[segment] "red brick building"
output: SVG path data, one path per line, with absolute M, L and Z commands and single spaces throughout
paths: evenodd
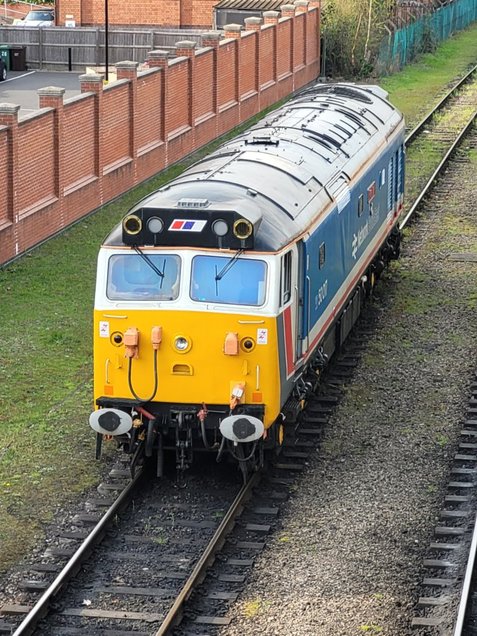
M 57 25 L 64 24 L 66 15 L 72 15 L 77 26 L 103 25 L 105 21 L 105 5 L 107 1 L 108 11 L 108 22 L 113 26 L 158 26 L 211 28 L 213 18 L 213 7 L 219 0 L 131 0 L 127 2 L 121 0 L 56 0 Z

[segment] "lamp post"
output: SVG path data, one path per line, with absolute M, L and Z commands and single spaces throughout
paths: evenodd
M 109 25 L 108 12 L 108 0 L 105 0 L 105 81 L 108 82 L 109 78 L 109 68 L 108 70 L 109 65 L 108 44 L 109 34 L 108 29 Z

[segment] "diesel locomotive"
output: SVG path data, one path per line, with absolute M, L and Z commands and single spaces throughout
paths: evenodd
M 403 204 L 404 176 L 404 120 L 379 86 L 343 84 L 318 84 L 306 89 L 254 126 L 197 163 L 169 183 L 137 203 L 105 240 L 99 252 L 94 315 L 94 409 L 89 422 L 96 433 L 98 457 L 104 437 L 112 436 L 131 457 L 132 468 L 149 456 L 157 456 L 157 472 L 161 475 L 164 450 L 175 451 L 178 469 L 189 467 L 197 450 L 237 460 L 244 473 L 261 463 L 266 449 L 278 450 L 283 440 L 283 422 L 296 419 L 330 357 L 346 338 L 361 312 L 362 304 L 388 260 L 398 257 L 400 242 L 398 220 Z

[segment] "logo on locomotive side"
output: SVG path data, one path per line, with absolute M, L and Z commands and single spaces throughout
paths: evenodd
M 359 229 L 357 236 L 355 233 L 353 234 L 352 249 L 352 258 L 356 259 L 357 252 L 359 248 L 368 236 L 370 228 L 368 221 Z
M 204 228 L 207 222 L 206 220 L 200 220 L 178 219 L 174 219 L 168 229 L 170 231 L 180 231 L 197 232 L 201 232 Z

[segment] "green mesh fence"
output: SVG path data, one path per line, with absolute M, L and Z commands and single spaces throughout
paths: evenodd
M 375 65 L 375 72 L 381 75 L 397 71 L 415 58 L 419 54 L 432 50 L 436 44 L 448 38 L 455 32 L 465 28 L 471 23 L 477 20 L 477 0 L 456 0 L 450 4 L 443 6 L 431 14 L 425 16 L 402 29 L 392 32 L 382 41 Z

